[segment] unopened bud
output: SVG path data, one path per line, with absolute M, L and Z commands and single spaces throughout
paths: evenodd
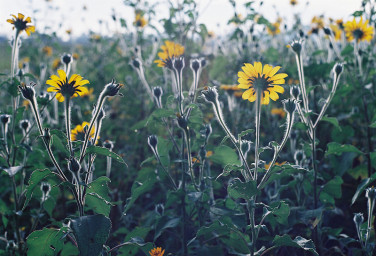
M 119 90 L 122 88 L 123 84 L 117 83 L 116 83 L 115 79 L 112 79 L 112 80 L 109 84 L 105 85 L 105 87 L 102 92 L 104 96 L 105 97 L 110 96 L 114 96 L 118 95 L 122 96 L 123 95 L 119 93 Z
M 218 93 L 216 88 L 214 87 L 207 87 L 207 89 L 202 91 L 201 93 L 203 97 L 207 102 L 216 103 L 216 102 L 218 99 Z
M 291 115 L 295 112 L 297 105 L 297 101 L 294 99 L 286 99 L 282 101 L 282 102 L 284 106 L 284 110 L 290 114 Z
M 336 63 L 334 67 L 335 74 L 338 76 L 343 72 L 343 64 L 341 63 Z
M 37 85 L 33 82 L 30 82 L 28 85 L 24 84 L 22 84 L 19 86 L 18 87 L 22 94 L 24 98 L 32 102 L 35 100 L 35 93 L 34 86 Z
M 299 85 L 293 85 L 295 86 L 291 86 L 290 91 L 291 96 L 295 99 L 298 100 L 299 98 L 300 93 L 300 89 Z
M 185 65 L 184 57 L 177 57 L 179 58 L 174 58 L 173 61 L 173 68 L 179 73 L 184 69 Z
M 113 142 L 109 140 L 105 140 L 103 143 L 103 146 L 111 151 L 112 151 L 113 147 L 114 147 L 114 143 Z
M 22 120 L 21 120 L 19 124 L 20 128 L 25 131 L 27 131 L 30 126 L 30 122 L 26 119 Z
M 11 116 L 7 114 L 3 114 L 1 115 L 0 116 L 0 120 L 3 125 L 5 125 L 9 123 L 10 121 Z
M 67 65 L 71 63 L 73 59 L 71 54 L 65 53 L 64 53 L 61 58 L 61 62 L 66 65 Z

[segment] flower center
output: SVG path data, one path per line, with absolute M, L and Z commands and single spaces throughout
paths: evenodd
M 268 79 L 267 77 L 266 79 L 264 74 L 260 76 L 260 74 L 258 74 L 258 77 L 254 77 L 247 79 L 251 82 L 249 83 L 252 83 L 255 90 L 255 91 L 259 91 L 263 92 L 267 90 L 270 86 L 271 87 Z
M 361 29 L 357 28 L 359 29 L 355 29 L 353 32 L 354 37 L 357 39 L 361 39 L 363 37 L 364 33 Z

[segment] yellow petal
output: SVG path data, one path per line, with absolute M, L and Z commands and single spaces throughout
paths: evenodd
M 274 91 L 280 93 L 284 93 L 284 88 L 283 87 L 278 85 L 274 85 L 273 88 Z
M 263 73 L 262 74 L 266 76 L 264 77 L 267 77 L 269 73 L 273 68 L 273 67 L 267 64 L 265 64 L 263 69 Z
M 64 70 L 59 69 L 58 71 L 57 71 L 60 77 L 60 80 L 64 82 L 65 83 L 67 78 L 66 74 Z
M 281 74 L 277 74 L 270 78 L 268 79 L 272 81 L 273 81 L 277 80 L 282 79 L 288 76 L 288 75 L 284 73 L 279 73 Z
M 245 63 L 244 65 L 246 66 L 249 71 L 252 77 L 253 76 L 257 76 L 256 70 L 255 69 L 253 65 L 249 63 Z
M 247 89 L 251 86 L 249 84 L 241 83 L 238 85 L 239 90 L 240 89 Z
M 57 93 L 56 96 L 56 97 L 59 102 L 63 102 L 65 98 L 64 97 L 61 93 Z
M 48 89 L 47 87 L 47 92 L 55 92 L 60 91 L 56 88 L 54 87 L 49 87 Z
M 269 99 L 269 92 L 268 91 L 264 91 L 265 96 L 262 98 L 261 104 L 266 105 L 268 105 L 270 100 Z
M 58 84 L 54 81 L 52 80 L 47 80 L 46 83 L 47 84 L 52 86 L 56 88 L 59 88 Z
M 242 97 L 245 101 L 247 99 L 253 94 L 254 90 L 252 87 L 251 89 L 247 90 L 242 94 Z
M 262 72 L 262 66 L 261 62 L 255 62 L 254 65 L 255 70 L 257 75 L 260 74 L 261 76 Z
M 23 19 L 25 16 L 23 14 L 19 13 L 18 14 L 18 19 L 23 20 Z
M 268 75 L 269 77 L 273 77 L 279 70 L 281 67 L 279 66 L 274 67 L 271 71 L 270 71 Z
M 279 97 L 277 93 L 271 89 L 269 89 L 270 94 L 270 98 L 274 101 L 276 101 Z

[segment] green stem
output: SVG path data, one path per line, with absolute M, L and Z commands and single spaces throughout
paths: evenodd
M 255 163 L 254 180 L 258 181 L 257 180 L 258 171 L 259 159 L 259 146 L 260 128 L 261 108 L 261 102 L 262 92 L 261 90 L 257 90 L 256 105 L 255 128 L 256 128 L 255 141 Z
M 188 247 L 187 249 L 186 234 L 186 206 L 185 199 L 186 191 L 185 170 L 185 166 L 184 161 L 182 161 L 182 187 L 181 200 L 182 208 L 181 206 L 182 214 L 182 255 L 185 256 L 187 255 Z M 181 159 L 183 160 L 184 159 L 184 139 L 182 139 Z
M 67 138 L 70 154 L 70 156 L 73 156 L 73 150 L 71 138 L 71 115 L 70 102 L 70 98 L 68 97 L 66 97 L 65 106 L 65 120 L 66 128 Z

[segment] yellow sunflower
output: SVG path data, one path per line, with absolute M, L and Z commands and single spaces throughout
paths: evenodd
M 334 37 L 336 41 L 340 41 L 341 40 L 342 32 L 342 31 L 337 25 L 331 24 L 330 27 L 333 33 Z
M 284 79 L 289 75 L 282 73 L 276 74 L 281 67 L 279 66 L 274 67 L 270 65 L 266 64 L 263 66 L 261 62 L 254 62 L 254 64 L 245 63 L 242 68 L 243 72 L 242 71 L 238 72 L 238 80 L 239 84 L 238 87 L 242 89 L 247 89 L 242 96 L 243 99 L 252 102 L 256 101 L 257 94 L 260 93 L 261 100 L 261 104 L 265 105 L 269 104 L 269 98 L 275 101 L 280 97 L 277 93 L 284 93 L 284 88 L 280 85 L 285 83 Z
M 19 13 L 18 12 L 18 17 L 12 14 L 11 16 L 13 16 L 13 19 L 7 19 L 7 22 L 14 25 L 13 29 L 16 28 L 17 32 L 17 33 L 21 33 L 24 30 L 28 35 L 29 37 L 31 34 L 31 32 L 35 32 L 35 26 L 26 24 L 31 23 L 31 19 L 32 18 L 28 17 L 25 19 L 24 20 L 25 16 L 23 14 Z
M 364 23 L 362 16 L 360 20 L 361 21 L 357 22 L 356 21 L 354 17 L 353 21 L 349 21 L 344 24 L 344 29 L 348 40 L 351 41 L 355 39 L 358 42 L 363 41 L 365 40 L 369 42 L 372 40 L 374 33 L 374 29 L 372 26 L 368 26 L 368 21 L 367 19 Z
M 175 58 L 179 57 L 184 54 L 184 47 L 181 45 L 167 40 L 166 42 L 165 40 L 165 45 L 161 45 L 161 50 L 163 51 L 158 53 L 159 60 L 155 60 L 154 62 L 158 64 L 158 67 L 166 67 L 172 69 L 172 59 Z
M 297 5 L 298 3 L 298 1 L 296 0 L 290 0 L 290 4 L 293 6 Z
M 84 141 L 85 139 L 85 135 L 84 130 L 85 126 L 88 126 L 88 128 L 90 124 L 88 122 L 83 122 L 81 125 L 77 125 L 74 129 L 71 130 L 71 141 Z M 94 138 L 95 133 L 95 129 L 94 125 L 92 130 L 91 128 L 90 136 L 89 140 L 90 139 Z M 99 139 L 99 135 L 98 138 L 96 139 Z M 96 142 L 97 144 L 97 141 Z
M 82 85 L 88 84 L 90 82 L 87 80 L 83 80 L 82 76 L 74 74 L 70 77 L 69 82 L 64 70 L 57 70 L 59 76 L 55 75 L 52 75 L 50 80 L 47 80 L 46 84 L 52 86 L 47 89 L 48 92 L 57 92 L 56 97 L 59 102 L 63 102 L 66 97 L 70 98 L 89 94 L 88 93 L 88 89 Z
M 139 12 L 137 13 L 136 11 L 135 21 L 133 23 L 134 26 L 142 28 L 146 26 L 147 24 L 147 22 L 143 15 Z
M 274 22 L 276 23 L 271 23 L 270 25 L 265 28 L 267 28 L 267 32 L 271 35 L 274 36 L 280 34 L 281 30 L 280 32 L 280 23 L 278 22 Z
M 165 251 L 164 249 L 163 252 L 161 247 L 156 247 L 158 248 L 154 248 L 150 251 L 149 252 L 150 256 L 163 256 Z

